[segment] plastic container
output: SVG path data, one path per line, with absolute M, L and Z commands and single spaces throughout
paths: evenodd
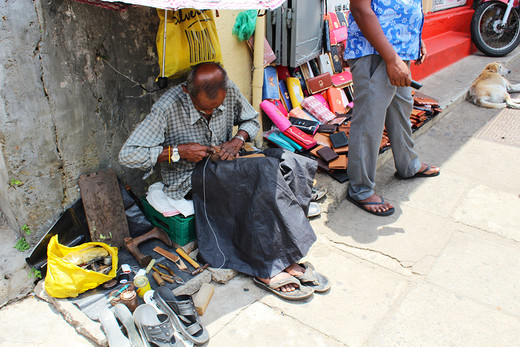
M 145 215 L 153 225 L 161 228 L 165 230 L 171 240 L 182 246 L 196 239 L 195 226 L 195 221 L 194 216 L 184 217 L 182 215 L 178 215 L 170 217 L 166 217 L 152 207 L 148 202 L 144 196 L 141 200 L 142 207 Z
M 136 276 L 134 279 L 134 284 L 136 288 L 137 295 L 140 297 L 144 297 L 143 296 L 147 291 L 151 290 L 151 287 L 148 279 L 146 275 L 139 275 L 141 276 Z

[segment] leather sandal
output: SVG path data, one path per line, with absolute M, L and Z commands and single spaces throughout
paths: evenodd
M 195 309 L 191 296 L 187 295 L 181 295 L 177 296 L 169 289 L 165 287 L 160 287 L 154 292 L 153 297 L 159 309 L 163 311 L 169 316 L 176 329 L 188 340 L 196 344 L 203 344 L 209 340 L 209 334 L 202 324 L 199 316 Z

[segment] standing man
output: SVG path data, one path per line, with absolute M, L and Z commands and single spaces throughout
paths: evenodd
M 416 60 L 416 64 L 421 64 L 425 59 L 426 51 L 421 35 L 424 18 L 421 0 L 351 0 L 347 43 L 344 55 L 351 69 L 355 90 L 353 116 L 350 129 L 348 174 L 350 179 L 347 199 L 365 211 L 380 216 L 387 216 L 394 213 L 394 207 L 374 192 L 377 160 L 383 131 L 386 127 L 392 149 L 396 171 L 395 176 L 400 179 L 419 177 L 431 177 L 439 175 L 441 169 L 420 162 L 417 155 L 413 150 L 414 143 L 411 136 L 411 124 L 409 119 L 413 106 L 413 100 L 410 86 L 412 79 L 410 71 L 410 60 Z
M 297 264 L 315 241 L 316 237 L 306 216 L 311 197 L 312 183 L 317 166 L 313 160 L 284 151 L 264 151 L 266 157 L 235 160 L 244 142 L 255 137 L 259 129 L 258 114 L 242 95 L 237 86 L 228 79 L 226 71 L 217 63 L 200 63 L 191 69 L 184 84 L 173 87 L 162 96 L 145 119 L 133 132 L 120 151 L 119 160 L 122 165 L 149 171 L 159 162 L 165 192 L 171 199 L 193 198 L 200 255 L 214 267 L 230 268 L 253 276 L 256 284 L 286 299 L 297 300 L 307 298 L 315 291 L 326 291 L 329 287 L 326 277 L 314 271 L 310 264 Z M 234 126 L 238 127 L 237 135 L 232 136 Z M 207 160 L 214 153 L 216 161 Z

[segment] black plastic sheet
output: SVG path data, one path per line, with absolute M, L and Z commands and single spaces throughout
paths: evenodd
M 307 252 L 317 238 L 306 216 L 311 197 L 312 186 L 317 167 L 316 161 L 281 149 L 268 149 L 263 152 L 267 157 L 255 158 L 241 158 L 231 161 L 214 162 L 210 161 L 202 161 L 196 167 L 192 176 L 192 184 L 197 236 L 200 256 L 213 267 L 231 268 L 246 274 L 263 278 L 271 277 L 280 272 L 289 265 L 300 260 Z

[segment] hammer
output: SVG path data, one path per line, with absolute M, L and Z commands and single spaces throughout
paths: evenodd
M 200 273 L 209 267 L 209 264 L 206 264 L 202 267 L 194 260 L 180 248 L 177 248 L 176 251 L 177 253 L 192 265 L 195 269 L 190 275 L 194 276 Z
M 127 237 L 124 240 L 124 246 L 134 257 L 137 260 L 141 267 L 145 268 L 152 259 L 152 257 L 148 255 L 144 255 L 138 248 L 139 244 L 151 239 L 158 239 L 167 245 L 172 247 L 172 242 L 171 240 L 165 231 L 157 227 L 140 236 L 135 238 Z

